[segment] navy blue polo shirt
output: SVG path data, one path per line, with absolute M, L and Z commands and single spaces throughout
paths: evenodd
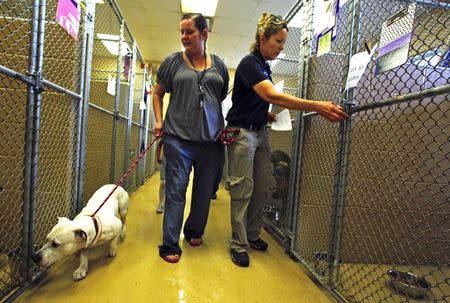
M 232 106 L 227 115 L 226 119 L 230 125 L 234 122 L 242 124 L 246 124 L 265 125 L 267 122 L 267 115 L 269 107 L 269 103 L 265 101 L 254 91 L 253 86 L 264 80 L 269 80 L 272 82 L 270 67 L 265 61 L 259 51 L 247 55 L 242 59 L 237 68 L 235 74 L 233 91 L 232 96 Z

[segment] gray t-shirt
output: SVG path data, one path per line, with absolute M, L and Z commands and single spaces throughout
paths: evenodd
M 181 51 L 167 56 L 159 68 L 157 75 L 157 83 L 167 92 L 171 94 L 169 103 L 164 122 L 163 130 L 167 134 L 173 135 L 185 140 L 197 142 L 208 142 L 217 141 L 220 130 L 224 127 L 221 105 L 227 94 L 229 79 L 228 72 L 223 61 L 216 56 L 212 54 L 212 66 L 204 71 L 204 74 L 202 78 L 202 71 L 197 71 L 188 66 L 183 59 Z M 199 82 L 200 78 L 204 89 L 204 93 L 203 102 L 200 102 L 200 93 Z

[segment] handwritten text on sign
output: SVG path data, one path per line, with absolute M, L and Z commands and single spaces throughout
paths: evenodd
M 76 41 L 80 24 L 80 11 L 77 6 L 73 1 L 69 0 L 59 0 L 58 5 L 56 19 L 57 23 L 61 25 Z
M 377 48 L 377 44 L 369 54 L 365 51 L 360 53 L 355 54 L 351 57 L 350 64 L 346 85 L 346 89 L 356 87 L 358 83 L 365 71 L 367 66 L 375 52 Z

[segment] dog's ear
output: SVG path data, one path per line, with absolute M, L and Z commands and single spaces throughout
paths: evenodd
M 78 241 L 82 242 L 86 242 L 87 240 L 87 236 L 86 232 L 80 229 L 78 229 L 74 231 L 75 239 Z
M 64 217 L 58 217 L 58 223 L 62 223 L 70 221 L 68 218 Z

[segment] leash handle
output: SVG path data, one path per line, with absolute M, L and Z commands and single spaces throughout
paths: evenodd
M 110 197 L 125 179 L 127 176 L 133 169 L 137 164 L 143 157 L 147 151 L 151 148 L 155 141 L 159 139 L 159 138 L 154 135 L 153 134 L 151 143 L 147 147 L 144 151 L 140 153 L 137 159 L 129 166 L 127 170 L 113 189 L 97 209 L 90 217 L 94 217 L 96 214 L 102 207 L 107 201 Z
M 220 135 L 220 141 L 225 145 L 229 145 L 235 142 L 237 139 L 240 133 L 240 129 L 238 128 L 233 128 L 229 127 L 222 131 Z

